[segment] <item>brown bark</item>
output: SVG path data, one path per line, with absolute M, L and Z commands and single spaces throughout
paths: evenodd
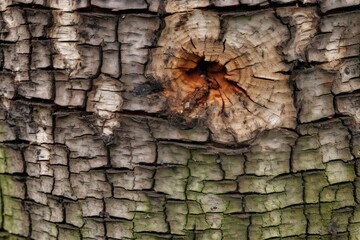
M 360 186 L 359 182 L 360 136 L 360 60 L 360 13 L 358 0 L 337 1 L 289 0 L 128 0 L 124 1 L 100 0 L 2 0 L 0 7 L 0 239 L 215 239 L 229 240 L 240 239 L 360 239 Z

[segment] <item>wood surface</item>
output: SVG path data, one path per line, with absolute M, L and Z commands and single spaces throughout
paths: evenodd
M 360 240 L 360 0 L 121 0 L 0 0 L 0 238 L 13 240 L 132 239 L 154 240 L 163 239 L 238 240 L 281 239 L 314 239 Z

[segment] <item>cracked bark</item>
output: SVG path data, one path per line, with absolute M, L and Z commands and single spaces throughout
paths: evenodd
M 0 2 L 0 233 L 0 239 L 208 239 L 220 240 L 247 239 L 360 239 L 360 164 L 360 66 L 359 57 L 360 13 L 357 0 L 340 1 L 246 0 L 181 0 L 91 1 L 5 0 Z

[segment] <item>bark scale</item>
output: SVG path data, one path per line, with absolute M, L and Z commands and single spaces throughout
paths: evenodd
M 78 0 L 5 0 L 0 3 L 0 190 L 0 227 L 2 239 L 222 239 L 360 239 L 360 170 L 359 166 L 360 150 L 360 60 L 360 13 L 358 0 L 337 1 L 247 0 L 124 0 Z

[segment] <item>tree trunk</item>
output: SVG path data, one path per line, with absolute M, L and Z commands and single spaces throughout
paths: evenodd
M 270 0 L 119 0 L 0 0 L 0 142 L 0 231 L 1 239 L 202 239 L 206 240 L 269 239 L 360 239 L 360 124 L 360 0 Z

